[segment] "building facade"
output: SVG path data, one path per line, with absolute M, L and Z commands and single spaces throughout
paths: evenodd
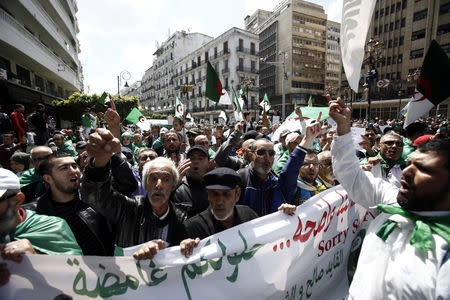
M 154 58 L 152 66 L 145 73 L 141 81 L 141 89 L 140 102 L 142 107 L 149 107 L 149 113 L 165 113 L 163 107 L 173 106 L 175 102 L 175 83 L 174 78 L 176 74 L 175 64 L 181 59 L 202 45 L 212 40 L 212 37 L 199 33 L 190 33 L 183 31 L 177 31 L 164 42 L 160 45 L 154 54 Z
M 49 104 L 56 98 L 64 99 L 74 92 L 82 90 L 83 86 L 82 66 L 78 58 L 80 47 L 77 37 L 79 30 L 76 15 L 78 8 L 75 0 L 50 0 L 8 1 L 0 1 L 0 101 L 10 104 L 17 103 L 34 104 L 38 102 Z
M 399 111 L 411 97 L 417 82 L 418 76 L 417 70 L 422 66 L 425 55 L 432 40 L 436 40 L 450 57 L 450 0 L 437 1 L 433 0 L 378 0 L 376 4 L 368 34 L 367 41 L 371 38 L 384 43 L 381 60 L 374 58 L 380 79 L 387 79 L 391 82 L 387 88 L 374 87 L 371 91 L 371 117 L 393 118 L 397 117 Z M 360 94 L 353 105 L 355 116 L 367 114 L 368 102 L 360 87 Z M 450 98 L 440 105 L 437 113 L 435 108 L 430 112 L 431 116 L 438 114 L 450 115 L 449 107 Z M 368 63 L 363 68 L 366 73 Z
M 266 93 L 271 100 L 272 106 L 276 111 L 282 111 L 282 95 L 285 94 L 287 111 L 292 108 L 292 103 L 305 104 L 311 96 L 314 104 L 321 104 L 326 87 L 330 87 L 340 83 L 340 71 L 336 69 L 338 62 L 340 63 L 340 53 L 337 49 L 339 41 L 335 32 L 328 29 L 339 30 L 339 24 L 327 21 L 327 17 L 322 6 L 310 2 L 298 0 L 284 0 L 272 11 L 268 17 L 255 28 L 251 25 L 251 21 L 257 18 L 258 12 L 245 19 L 245 27 L 251 27 L 260 37 L 260 56 L 266 63 L 261 62 L 260 81 L 260 95 Z M 283 93 L 283 80 L 285 88 Z
M 136 81 L 128 87 L 126 87 L 121 90 L 120 91 L 120 95 L 129 97 L 133 97 L 134 96 L 139 97 L 141 93 L 141 81 Z
M 325 70 L 325 92 L 331 95 L 335 95 L 340 94 L 341 81 L 342 69 L 342 61 L 340 51 L 340 23 L 335 22 L 328 20 L 327 23 L 326 55 L 325 62 L 326 63 Z

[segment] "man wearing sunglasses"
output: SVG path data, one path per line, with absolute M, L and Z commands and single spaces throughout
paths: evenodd
M 405 163 L 402 158 L 403 148 L 404 145 L 402 136 L 392 131 L 390 131 L 381 137 L 380 144 L 380 151 L 376 157 L 363 160 L 361 164 L 366 166 L 362 169 L 371 170 L 374 175 L 378 177 L 381 176 L 385 180 L 400 188 L 400 183 L 402 170 L 405 166 Z M 378 173 L 381 168 L 381 174 Z M 378 169 L 378 163 L 380 169 Z
M 292 196 L 291 186 L 296 184 L 296 180 L 298 176 L 299 167 L 305 158 L 306 148 L 321 131 L 320 114 L 316 122 L 306 127 L 305 136 L 300 143 L 290 155 L 291 156 L 281 172 L 279 180 L 270 172 L 274 161 L 275 152 L 273 149 L 273 143 L 266 139 L 258 139 L 251 145 L 249 156 L 251 160 L 250 167 L 238 171 L 241 177 L 242 191 L 240 200 L 240 204 L 248 205 L 251 208 L 260 216 L 266 215 L 276 211 L 281 204 L 286 203 L 290 203 Z M 289 163 L 293 158 L 297 163 Z
M 323 151 L 317 155 L 320 164 L 319 168 L 319 172 L 318 179 L 326 188 L 330 188 L 338 184 L 336 180 L 335 179 L 333 172 L 332 163 L 331 152 L 329 151 Z

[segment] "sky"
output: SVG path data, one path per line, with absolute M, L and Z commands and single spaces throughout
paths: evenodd
M 157 42 L 161 43 L 167 40 L 168 36 L 178 30 L 203 33 L 213 37 L 218 36 L 232 27 L 243 28 L 245 16 L 250 15 L 258 9 L 271 10 L 281 1 L 277 0 L 229 0 L 225 1 L 205 0 L 77 0 L 78 10 L 76 15 L 80 30 L 78 35 L 81 51 L 79 58 L 83 67 L 84 83 L 85 92 L 89 94 L 101 94 L 105 91 L 112 94 L 117 94 L 117 76 L 123 71 L 128 71 L 131 75 L 128 85 L 140 80 L 146 70 L 151 66 Z M 330 20 L 341 22 L 342 0 L 310 0 L 311 2 L 322 5 Z M 120 88 L 122 89 L 125 83 L 121 81 Z

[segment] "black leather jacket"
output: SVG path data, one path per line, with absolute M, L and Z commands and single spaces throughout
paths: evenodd
M 166 241 L 171 245 L 175 245 L 179 244 L 181 240 L 185 238 L 185 232 L 182 224 L 187 216 L 169 201 L 169 213 L 165 221 L 161 221 L 153 214 L 151 206 L 147 197 L 141 196 L 129 197 L 124 195 L 112 188 L 111 183 L 110 167 L 98 168 L 94 168 L 91 162 L 84 168 L 84 175 L 81 180 L 80 189 L 80 196 L 83 201 L 90 205 L 116 227 L 116 244 L 121 247 L 129 247 L 160 238 L 158 235 L 163 227 L 168 224 L 168 232 Z
M 99 253 L 91 253 L 91 255 L 106 256 L 114 256 L 114 235 L 110 225 L 109 225 L 104 217 L 98 213 L 88 205 L 79 200 L 78 196 L 77 194 L 75 207 L 76 215 L 85 223 L 102 247 Z M 43 195 L 32 202 L 21 206 L 25 209 L 33 210 L 37 213 L 52 216 L 57 216 L 51 199 L 51 195 L 50 191 L 46 191 Z

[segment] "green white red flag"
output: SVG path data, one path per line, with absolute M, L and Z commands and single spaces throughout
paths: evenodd
M 135 107 L 128 115 L 125 119 L 132 123 L 137 125 L 140 128 L 147 131 L 150 130 L 150 123 L 142 114 L 139 110 Z
M 224 95 L 221 82 L 216 72 L 208 60 L 207 65 L 207 69 L 206 90 L 206 96 L 211 100 L 215 102 L 219 101 L 221 96 Z
M 447 55 L 436 41 L 434 39 L 431 43 L 423 62 L 419 79 L 417 80 L 417 84 L 411 100 L 409 104 L 404 125 L 406 127 L 430 111 L 434 107 L 446 99 L 450 96 L 450 60 Z
M 267 93 L 265 93 L 264 96 L 263 100 L 259 105 L 264 108 L 266 112 L 271 109 L 271 105 L 267 95 Z
M 184 106 L 178 96 L 176 96 L 175 111 L 175 116 L 179 116 L 182 117 L 184 112 Z

